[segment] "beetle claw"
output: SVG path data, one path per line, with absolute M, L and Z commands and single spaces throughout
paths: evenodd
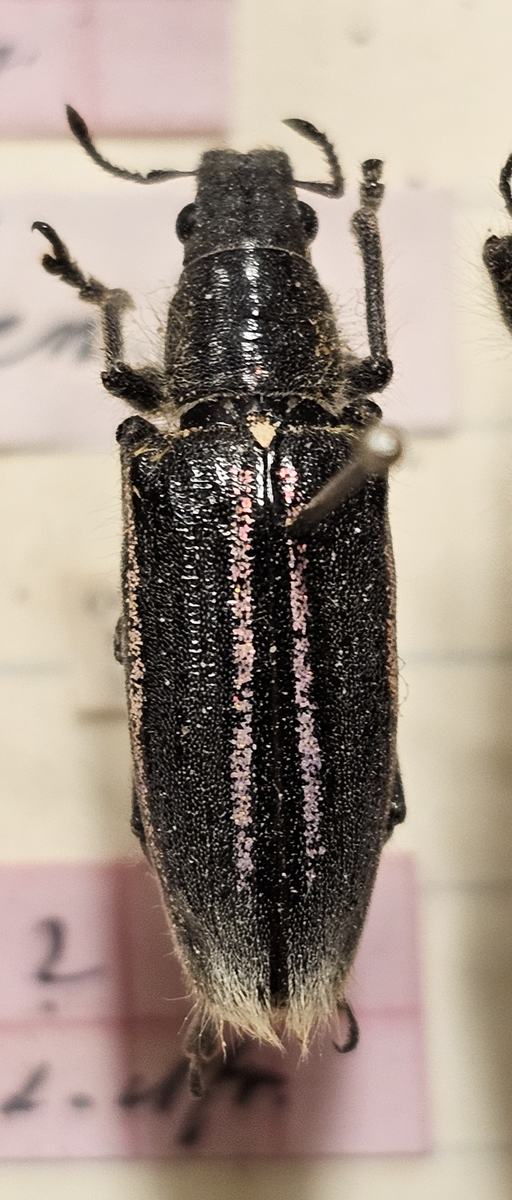
M 37 221 L 32 224 L 31 231 L 38 230 L 49 242 L 54 252 L 54 258 L 50 255 L 46 254 L 43 258 L 42 263 L 45 269 L 51 273 L 58 274 L 61 269 L 64 269 L 71 264 L 71 258 L 68 250 L 52 226 L 44 222 Z
M 346 1041 L 341 1045 L 334 1041 L 333 1042 L 334 1047 L 339 1053 L 344 1054 L 349 1053 L 357 1047 L 359 1040 L 360 1033 L 357 1019 L 351 1006 L 348 1001 L 345 999 L 338 1002 L 337 1006 L 338 1012 L 346 1015 L 348 1022 L 348 1031 Z

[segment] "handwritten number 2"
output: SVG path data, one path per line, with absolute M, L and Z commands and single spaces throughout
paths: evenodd
M 60 971 L 56 969 L 63 958 L 65 953 L 67 930 L 65 922 L 59 919 L 49 918 L 40 921 L 36 928 L 44 934 L 47 944 L 47 951 L 42 961 L 34 973 L 38 982 L 46 984 L 80 982 L 100 974 L 104 971 L 104 967 L 99 965 L 72 972 Z

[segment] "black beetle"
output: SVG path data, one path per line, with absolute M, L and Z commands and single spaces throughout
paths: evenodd
M 101 310 L 106 359 L 104 387 L 159 423 L 132 416 L 120 426 L 124 514 L 123 609 L 115 649 L 125 667 L 134 770 L 133 828 L 156 869 L 172 929 L 196 999 L 196 1020 L 188 1041 L 196 1090 L 200 1085 L 200 1064 L 222 1044 L 223 1023 L 271 1042 L 288 1030 L 306 1044 L 311 1030 L 338 1006 L 349 1015 L 348 1050 L 357 1043 L 357 1024 L 344 996 L 345 983 L 359 940 L 383 844 L 405 811 L 396 755 L 397 684 L 394 569 L 387 515 L 387 469 L 400 453 L 397 435 L 379 424 L 381 411 L 366 395 L 383 389 L 393 373 L 386 346 L 381 247 L 376 212 L 383 194 L 380 160 L 364 162 L 360 208 L 351 222 L 364 262 L 370 357 L 359 361 L 340 339 L 330 301 L 309 259 L 318 217 L 297 195 L 297 187 L 338 198 L 344 189 L 338 158 L 325 136 L 304 120 L 286 123 L 321 147 L 330 168 L 330 182 L 295 182 L 288 158 L 279 150 L 206 151 L 197 170 L 197 198 L 178 215 L 177 233 L 184 246 L 184 268 L 169 307 L 163 368 L 132 368 L 124 362 L 121 317 L 131 298 L 84 276 L 51 226 L 35 223 L 54 248 L 42 263 Z M 70 127 L 89 155 L 110 173 L 148 184 L 181 174 L 160 170 L 145 177 L 113 166 L 95 149 L 83 120 L 69 108 Z

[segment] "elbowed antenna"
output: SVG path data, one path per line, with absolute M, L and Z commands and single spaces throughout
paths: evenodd
M 162 170 L 152 170 L 146 175 L 115 166 L 103 157 L 93 144 L 85 121 L 72 106 L 66 105 L 67 117 L 70 129 L 90 158 L 106 171 L 117 177 L 144 184 L 150 184 L 161 182 L 179 177 L 186 177 L 195 175 L 196 171 Z
M 326 158 L 330 169 L 331 177 L 331 182 L 310 182 L 294 180 L 295 186 L 320 194 L 335 198 L 342 197 L 344 190 L 344 180 L 338 158 L 333 146 L 325 134 L 321 132 L 310 122 L 296 118 L 283 120 L 284 124 L 320 147 Z

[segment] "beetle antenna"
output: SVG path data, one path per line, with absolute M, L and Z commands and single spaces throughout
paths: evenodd
M 329 165 L 331 176 L 331 182 L 308 182 L 294 180 L 295 186 L 320 194 L 335 198 L 342 197 L 344 190 L 344 180 L 338 158 L 333 146 L 325 134 L 321 132 L 312 124 L 306 120 L 292 118 L 284 120 L 284 124 L 320 147 Z
M 499 186 L 500 192 L 504 200 L 509 215 L 512 216 L 512 194 L 511 187 L 512 165 L 512 154 L 511 154 L 501 171 L 500 175 Z
M 143 184 L 151 184 L 176 178 L 195 175 L 196 171 L 162 170 L 152 170 L 146 175 L 115 166 L 103 157 L 93 144 L 85 121 L 72 106 L 66 105 L 66 112 L 69 125 L 73 134 L 91 159 L 107 172 L 117 177 Z

